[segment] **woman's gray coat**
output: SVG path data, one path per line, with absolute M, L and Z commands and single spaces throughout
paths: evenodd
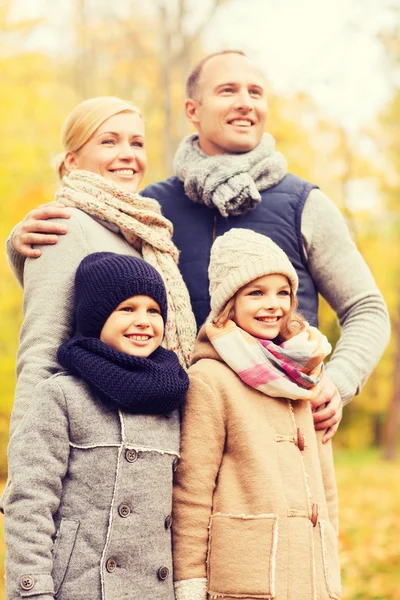
M 171 545 L 171 508 L 173 467 L 179 453 L 179 419 L 176 412 L 169 416 L 133 415 L 110 410 L 97 401 L 83 381 L 62 373 L 53 376 L 36 387 L 34 400 L 11 438 L 9 448 L 9 473 L 11 481 L 5 512 L 5 535 L 8 552 L 6 559 L 6 579 L 7 599 L 51 600 L 55 597 L 61 600 L 173 600 Z

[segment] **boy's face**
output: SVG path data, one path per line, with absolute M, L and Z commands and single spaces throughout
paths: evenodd
M 120 303 L 111 314 L 105 323 L 100 334 L 100 340 L 116 350 L 136 357 L 146 358 L 156 350 L 161 344 L 164 332 L 164 324 L 159 305 L 153 298 L 145 295 L 135 295 Z
M 272 340 L 276 338 L 283 329 L 286 324 L 286 319 L 291 307 L 291 294 L 289 281 L 286 276 L 279 274 L 270 274 L 261 277 L 251 282 L 239 290 L 235 298 L 234 320 L 237 325 L 251 335 L 258 338 Z

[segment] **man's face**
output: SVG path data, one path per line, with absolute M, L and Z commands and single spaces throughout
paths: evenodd
M 189 119 L 196 127 L 199 135 L 199 143 L 202 150 L 209 155 L 215 155 L 227 153 L 241 153 L 250 151 L 258 145 L 263 134 L 267 113 L 267 107 L 265 83 L 262 75 L 256 66 L 247 58 L 238 54 L 227 54 L 214 57 L 205 63 L 199 80 L 196 100 L 190 99 L 186 101 L 186 113 Z

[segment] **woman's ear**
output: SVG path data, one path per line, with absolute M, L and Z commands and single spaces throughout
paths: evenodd
M 79 169 L 79 159 L 75 152 L 68 151 L 65 155 L 64 162 L 65 168 L 69 171 L 75 170 Z

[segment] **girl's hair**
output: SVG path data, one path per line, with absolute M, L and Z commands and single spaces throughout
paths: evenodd
M 283 327 L 277 339 L 278 343 L 284 342 L 305 329 L 305 322 L 301 315 L 297 312 L 298 302 L 297 298 L 293 293 L 291 288 L 290 293 L 291 305 L 289 310 L 283 321 Z M 222 328 L 228 320 L 234 320 L 236 297 L 240 290 L 238 290 L 234 296 L 228 301 L 223 310 L 218 316 L 213 319 L 213 324 L 218 327 Z
M 65 151 L 54 158 L 54 167 L 60 179 L 69 172 L 65 165 L 64 159 L 67 152 L 77 152 L 88 141 L 99 126 L 109 118 L 122 112 L 131 112 L 142 117 L 141 113 L 134 105 L 129 102 L 116 97 L 108 96 L 103 96 L 86 100 L 77 105 L 68 116 L 63 125 L 61 132 L 61 139 L 64 150 Z

